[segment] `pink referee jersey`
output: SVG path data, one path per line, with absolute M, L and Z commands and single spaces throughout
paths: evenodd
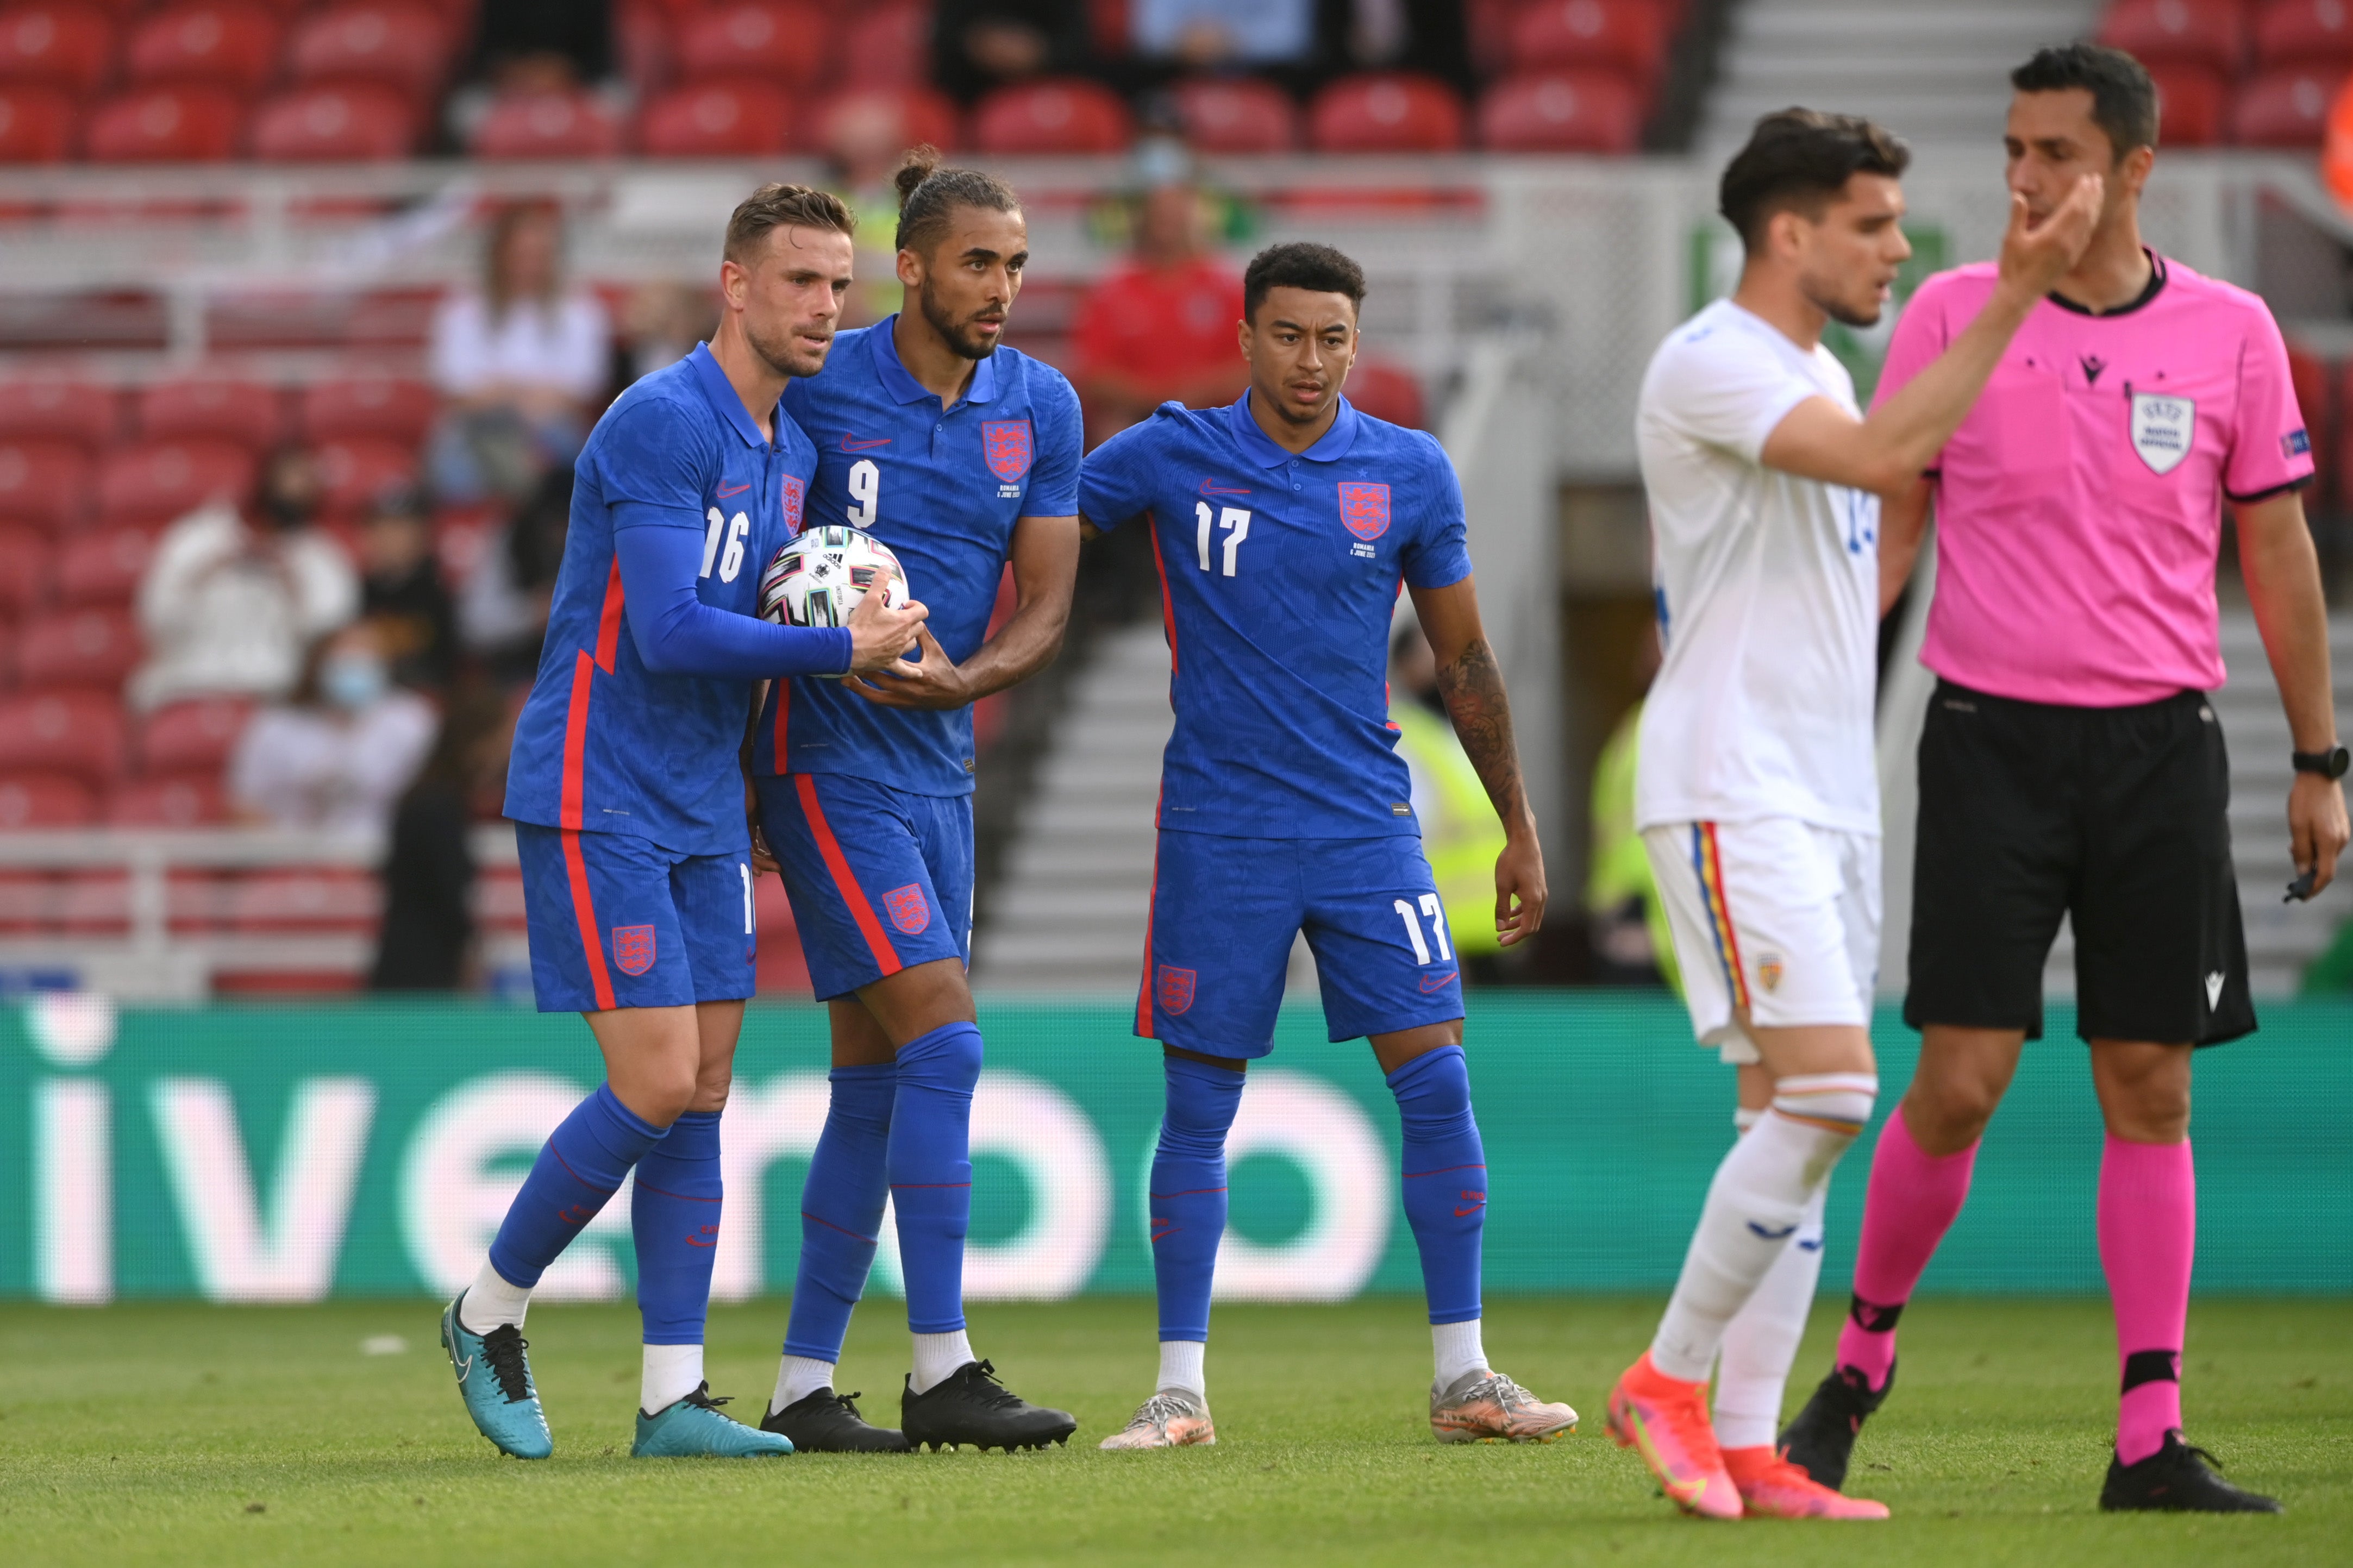
M 2034 308 L 1936 465 L 1937 578 L 1922 659 L 1935 672 L 1967 687 L 2021 700 L 2083 707 L 2122 707 L 2223 684 L 2214 582 L 2223 498 L 2249 501 L 2307 482 L 2315 470 L 2280 332 L 2265 304 L 2255 295 L 2156 257 L 2151 288 L 2134 305 L 2100 316 L 2052 298 Z M 1942 272 L 1923 284 L 1899 319 L 1875 401 L 1884 401 L 1943 352 L 1981 309 L 1997 281 L 1994 263 Z

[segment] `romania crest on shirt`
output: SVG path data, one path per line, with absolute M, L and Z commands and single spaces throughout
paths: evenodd
M 985 458 L 990 471 L 1001 480 L 1008 483 L 1020 479 L 1029 469 L 1033 458 L 1032 426 L 1026 418 L 1021 420 L 983 422 L 982 428 Z
M 1350 533 L 1359 540 L 1371 541 L 1385 533 L 1390 522 L 1390 493 L 1388 485 L 1383 482 L 1345 481 L 1338 484 L 1339 505 L 1341 519 Z

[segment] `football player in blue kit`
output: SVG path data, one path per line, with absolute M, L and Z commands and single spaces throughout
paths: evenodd
M 839 628 L 784 628 L 755 618 L 762 567 L 798 529 L 817 454 L 778 404 L 788 382 L 823 365 L 852 267 L 851 217 L 833 195 L 802 187 L 769 184 L 733 213 L 719 277 L 724 309 L 713 342 L 628 388 L 599 422 L 583 450 L 541 664 L 513 739 L 506 813 L 516 823 L 538 1008 L 584 1013 L 605 1060 L 606 1081 L 554 1129 L 502 1220 L 476 1280 L 444 1310 L 441 1331 L 469 1415 L 498 1448 L 522 1458 L 545 1458 L 553 1447 L 520 1333 L 533 1285 L 634 1171 L 631 1214 L 645 1344 L 634 1456 L 789 1454 L 789 1442 L 720 1415 L 702 1374 L 703 1331 L 721 1207 L 719 1125 L 744 1000 L 754 989 L 752 859 L 741 750 L 760 679 L 818 671 L 871 670 L 893 662 L 913 645 L 923 607 L 889 608 L 873 595 Z
M 1157 1390 L 1104 1448 L 1155 1448 L 1215 1442 L 1203 1369 L 1215 1260 L 1228 1215 L 1225 1146 L 1250 1060 L 1269 1052 L 1291 947 L 1303 931 L 1316 962 L 1330 1038 L 1367 1037 L 1400 1109 L 1403 1204 L 1419 1252 L 1436 1353 L 1430 1422 L 1440 1441 L 1547 1441 L 1575 1427 L 1574 1410 L 1536 1397 L 1487 1364 L 1481 1342 L 1481 1242 L 1487 1182 L 1461 1043 L 1464 1007 L 1455 958 L 1388 712 L 1387 656 L 1397 595 L 1408 590 L 1437 661 L 1446 710 L 1508 834 L 1495 869 L 1495 930 L 1507 946 L 1535 934 L 1546 909 L 1546 879 L 1499 671 L 1480 624 L 1457 476 L 1435 439 L 1360 414 L 1340 394 L 1356 353 L 1364 275 L 1349 258 L 1319 244 L 1282 244 L 1261 253 L 1246 270 L 1240 338 L 1251 384 L 1233 405 L 1197 411 L 1171 403 L 1087 458 L 1079 506 L 1092 531 L 1145 520 L 1162 582 L 1176 723 L 1164 762 L 1154 889 L 1134 1033 L 1163 1042 L 1166 1106 L 1148 1188 L 1162 1352 Z
M 1028 258 L 1027 226 L 1015 193 L 989 174 L 946 167 L 923 147 L 899 171 L 898 266 L 906 308 L 872 327 L 843 333 L 820 376 L 793 384 L 784 405 L 818 446 L 811 523 L 855 525 L 891 547 L 930 611 L 918 658 L 849 682 L 801 678 L 775 682 L 755 731 L 754 767 L 765 840 L 781 868 L 818 997 L 828 1003 L 832 1040 L 829 1111 L 805 1183 L 802 1250 L 776 1388 L 764 1426 L 807 1450 L 892 1452 L 926 1444 L 1027 1448 L 1068 1438 L 1076 1420 L 1012 1394 L 969 1345 L 963 1310 L 963 1258 L 970 1205 L 969 1120 L 984 1048 L 966 978 L 973 881 L 973 700 L 1028 678 L 1060 650 L 1080 552 L 1076 492 L 1082 444 L 1079 401 L 1060 374 L 998 342 Z M 913 1352 L 897 1430 L 867 1424 L 836 1382 L 842 1342 L 874 1257 L 887 1201 L 894 1209 Z M 987 633 L 1009 561 L 1017 605 L 994 638 Z

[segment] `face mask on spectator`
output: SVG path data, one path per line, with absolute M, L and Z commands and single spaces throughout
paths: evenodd
M 319 681 L 321 692 L 332 704 L 351 710 L 364 710 L 384 695 L 389 684 L 385 662 L 370 654 L 344 653 L 331 656 L 321 664 Z

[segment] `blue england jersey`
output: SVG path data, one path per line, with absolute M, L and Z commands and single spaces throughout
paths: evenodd
M 807 514 L 811 526 L 847 524 L 869 532 L 893 550 L 905 570 L 911 592 L 929 611 L 927 627 L 954 662 L 967 660 L 985 641 L 1018 518 L 1074 516 L 1084 435 L 1077 395 L 1060 373 L 1007 346 L 978 361 L 966 395 L 948 410 L 902 366 L 892 338 L 896 317 L 839 334 L 819 376 L 791 382 L 782 403 L 817 448 L 817 472 Z M 762 773 L 844 773 L 921 795 L 964 795 L 975 787 L 971 711 L 880 708 L 835 681 L 806 677 L 774 683 L 756 733 L 754 767 Z
M 738 759 L 754 694 L 752 681 L 648 671 L 626 626 L 616 531 L 639 527 L 688 530 L 702 542 L 697 596 L 711 608 L 753 616 L 765 564 L 799 529 L 817 453 L 781 406 L 773 417 L 776 443 L 764 439 L 706 345 L 633 384 L 600 419 L 577 460 L 569 527 L 536 680 L 516 726 L 505 811 L 510 819 L 555 827 L 635 834 L 679 854 L 712 855 L 735 852 L 746 840 L 744 782 Z
M 1359 414 L 1344 398 L 1332 430 L 1303 455 L 1284 451 L 1257 428 L 1247 395 L 1229 407 L 1193 411 L 1173 402 L 1099 447 L 1085 462 L 1080 510 L 1098 529 L 1146 518 L 1163 584 L 1176 725 L 1164 759 L 1160 828 L 1252 838 L 1365 837 L 1416 834 L 1407 768 L 1388 720 L 1387 662 L 1392 615 L 1401 586 L 1446 587 L 1471 575 L 1461 489 L 1451 463 L 1433 437 Z

